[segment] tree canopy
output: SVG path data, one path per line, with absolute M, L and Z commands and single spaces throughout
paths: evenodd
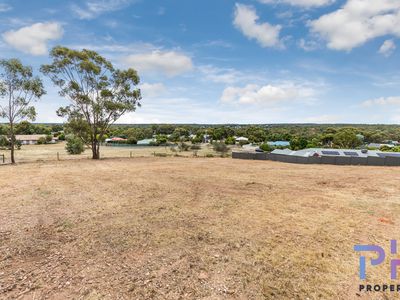
M 50 78 L 55 85 L 59 87 L 60 95 L 70 100 L 70 104 L 65 107 L 61 107 L 57 112 L 59 116 L 66 117 L 71 124 L 71 128 L 85 143 L 91 147 L 94 159 L 100 158 L 100 144 L 109 127 L 125 113 L 135 111 L 141 100 L 141 92 L 137 87 L 140 80 L 136 70 L 132 69 L 122 70 L 115 69 L 112 63 L 94 51 L 84 49 L 80 51 L 59 46 L 52 49 L 50 56 L 54 62 L 41 66 L 41 71 Z

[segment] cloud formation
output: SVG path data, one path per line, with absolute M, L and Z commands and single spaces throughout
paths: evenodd
M 368 41 L 377 37 L 388 35 L 392 35 L 400 37 L 400 1 L 396 0 L 382 0 L 378 1 L 362 0 L 348 0 L 344 6 L 337 10 L 331 13 L 323 15 L 317 19 L 309 23 L 312 32 L 319 34 L 322 38 L 326 40 L 328 48 L 336 50 L 344 50 L 348 51 L 354 48 L 362 45 Z
M 148 73 L 162 73 L 170 77 L 175 76 L 191 71 L 193 67 L 192 59 L 188 56 L 184 54 L 178 52 L 172 51 L 161 51 L 157 50 L 147 53 L 130 55 L 124 58 L 123 62 L 136 69 L 140 72 Z
M 47 43 L 52 40 L 56 40 L 61 38 L 63 34 L 62 26 L 58 23 L 54 22 L 50 22 L 46 23 L 36 23 L 30 26 L 23 27 L 17 30 L 8 31 L 2 34 L 2 36 L 5 42 L 16 49 L 22 52 L 34 55 L 43 55 L 48 54 Z
M 382 45 L 379 50 L 378 53 L 382 54 L 383 56 L 388 57 L 392 55 L 396 49 L 396 46 L 394 41 L 392 40 L 386 40 Z
M 396 96 L 392 97 L 382 97 L 375 99 L 368 100 L 363 102 L 362 104 L 364 107 L 383 106 L 389 106 L 391 105 L 396 106 L 400 105 L 400 98 L 399 96 Z
M 254 39 L 263 47 L 284 47 L 280 39 L 280 35 L 281 25 L 272 25 L 266 22 L 264 23 L 258 23 L 259 17 L 255 9 L 251 6 L 246 5 L 242 4 L 236 4 L 235 8 L 234 19 L 233 23 L 235 27 L 243 33 L 246 37 L 250 39 Z
M 146 97 L 153 98 L 161 95 L 165 93 L 167 90 L 164 84 L 162 83 L 144 83 L 139 86 L 139 87 L 141 90 L 143 96 Z
M 249 84 L 244 87 L 228 87 L 224 90 L 221 98 L 221 102 L 225 103 L 254 104 L 272 106 L 284 102 L 294 100 L 308 100 L 312 98 L 316 95 L 316 91 L 313 88 L 301 85 L 297 85 L 292 83 L 283 83 L 285 84 L 260 86 L 255 84 Z
M 0 3 L 0 12 L 6 12 L 11 10 L 12 8 L 11 6 L 5 3 Z
M 75 4 L 72 5 L 71 8 L 73 12 L 78 18 L 83 19 L 93 19 L 104 13 L 105 13 L 122 9 L 134 2 L 133 0 L 92 0 L 86 2 L 84 6 L 79 6 Z
M 337 0 L 259 0 L 260 3 L 269 4 L 288 4 L 294 6 L 306 7 L 307 8 L 313 7 L 317 7 L 329 5 L 334 3 Z

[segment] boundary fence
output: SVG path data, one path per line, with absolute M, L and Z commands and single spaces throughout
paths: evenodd
M 400 166 L 400 157 L 387 156 L 385 157 L 348 157 L 334 156 L 330 157 L 326 156 L 314 157 L 315 156 L 309 157 L 297 156 L 277 154 L 267 153 L 238 152 L 237 152 L 232 152 L 232 158 L 236 159 L 259 160 L 266 160 L 283 162 L 287 163 L 306 164 L 319 164 L 342 165 L 357 165 L 380 166 Z

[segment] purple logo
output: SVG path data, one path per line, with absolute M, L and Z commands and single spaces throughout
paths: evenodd
M 354 250 L 361 253 L 359 260 L 359 275 L 360 279 L 365 280 L 367 271 L 367 259 L 363 252 L 374 252 L 376 256 L 375 258 L 371 258 L 369 262 L 371 266 L 376 266 L 382 264 L 385 260 L 385 252 L 383 248 L 379 246 L 375 245 L 355 245 Z M 400 266 L 400 259 L 390 259 L 391 273 L 391 279 L 393 280 L 397 279 L 397 267 Z M 390 244 L 390 248 L 391 254 L 397 254 L 397 240 L 391 240 Z

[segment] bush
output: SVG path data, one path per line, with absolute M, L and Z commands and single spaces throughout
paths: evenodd
M 58 140 L 60 141 L 64 141 L 66 138 L 64 133 L 60 133 L 58 136 Z
M 190 147 L 189 145 L 183 142 L 180 142 L 178 145 L 179 150 L 182 151 L 188 151 Z
M 213 144 L 213 147 L 214 151 L 215 151 L 221 154 L 221 157 L 224 157 L 225 155 L 229 150 L 229 149 L 225 143 L 217 142 Z
M 85 149 L 83 141 L 80 138 L 76 137 L 68 137 L 67 140 L 66 149 L 69 154 L 73 155 L 77 155 L 83 153 Z
M 0 149 L 8 149 L 10 145 L 9 140 L 4 136 L 0 136 Z
M 275 149 L 268 144 L 267 143 L 263 143 L 259 148 L 264 151 L 266 152 L 270 152 L 274 150 Z
M 137 139 L 133 137 L 128 137 L 127 141 L 126 142 L 127 144 L 132 145 L 136 145 L 137 143 Z
M 42 145 L 47 143 L 47 141 L 45 137 L 40 137 L 37 142 L 38 145 Z
M 53 136 L 51 135 L 46 135 L 45 139 L 46 141 L 46 143 L 50 143 L 53 139 Z
M 208 158 L 213 158 L 214 156 L 215 155 L 209 153 L 204 156 Z
M 231 136 L 225 139 L 225 144 L 228 145 L 235 145 L 236 141 L 234 137 Z

